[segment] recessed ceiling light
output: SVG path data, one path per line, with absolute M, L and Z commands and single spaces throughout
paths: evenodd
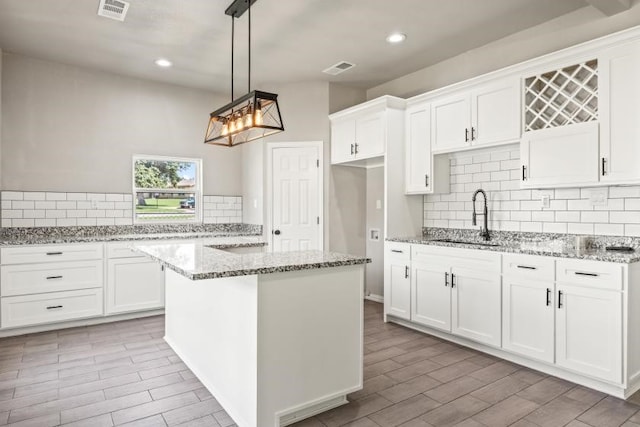
M 167 59 L 163 58 L 158 58 L 160 59 L 155 60 L 155 64 L 160 67 L 167 68 L 172 66 L 172 62 Z
M 395 44 L 403 42 L 406 39 L 406 35 L 401 33 L 393 33 L 388 36 L 387 35 L 386 41 L 389 43 Z

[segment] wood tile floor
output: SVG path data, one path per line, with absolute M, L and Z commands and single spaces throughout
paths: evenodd
M 297 427 L 320 427 L 343 426 L 360 427 L 499 426 L 640 427 L 640 397 L 636 395 L 626 402 L 399 326 L 382 322 L 382 305 L 366 301 L 365 306 L 365 388 L 350 396 L 351 403 L 296 424 Z M 61 425 L 98 427 L 107 426 L 235 426 L 233 421 L 166 344 L 162 339 L 164 325 L 163 316 L 0 339 L 0 425 L 44 427 Z

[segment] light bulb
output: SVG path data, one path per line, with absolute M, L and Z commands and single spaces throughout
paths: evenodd
M 240 114 L 239 112 L 236 119 L 236 129 L 239 130 L 243 129 L 244 125 L 241 112 Z
M 229 131 L 229 127 L 227 122 L 225 120 L 225 124 L 224 122 L 221 132 L 221 135 L 225 136 L 228 135 Z
M 229 134 L 230 133 L 234 133 L 236 130 L 236 125 L 235 121 L 232 116 L 229 120 L 228 125 Z
M 245 117 L 245 125 L 248 129 L 249 128 L 253 126 L 253 117 L 250 111 L 247 111 L 247 113 Z
M 258 125 L 262 125 L 263 123 L 263 119 L 262 112 L 260 108 L 256 108 L 254 115 L 255 115 L 255 124 Z

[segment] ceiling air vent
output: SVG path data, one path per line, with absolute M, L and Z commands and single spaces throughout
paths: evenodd
M 340 61 L 342 62 L 337 63 L 326 69 L 322 72 L 332 75 L 337 75 L 346 71 L 354 67 L 356 65 L 355 64 L 344 61 Z
M 129 7 L 129 2 L 118 0 L 100 0 L 98 15 L 104 17 L 120 21 L 124 21 L 127 12 Z

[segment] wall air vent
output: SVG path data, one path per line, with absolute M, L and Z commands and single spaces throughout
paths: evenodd
M 342 61 L 322 71 L 327 74 L 334 75 L 334 76 L 344 72 L 354 67 L 356 65 L 355 64 L 344 61 Z
M 124 21 L 127 12 L 129 7 L 129 3 L 121 0 L 100 0 L 98 15 L 104 17 L 120 21 Z

